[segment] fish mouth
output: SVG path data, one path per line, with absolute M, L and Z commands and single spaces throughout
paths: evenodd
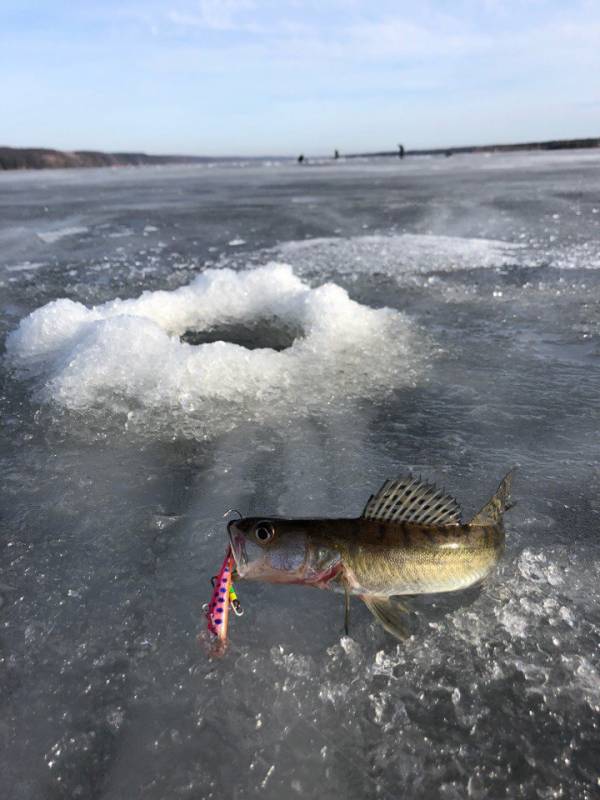
M 231 550 L 238 575 L 241 577 L 246 569 L 248 564 L 248 560 L 245 548 L 245 537 L 234 530 L 233 531 L 234 523 L 233 521 L 227 525 L 227 529 Z

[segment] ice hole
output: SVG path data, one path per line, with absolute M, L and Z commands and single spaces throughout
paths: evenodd
M 302 327 L 276 317 L 250 320 L 241 322 L 237 321 L 217 324 L 206 330 L 187 329 L 180 337 L 180 341 L 192 345 L 208 344 L 220 341 L 239 345 L 249 350 L 264 349 L 269 349 L 279 352 L 286 350 L 292 346 L 295 340 L 302 338 L 304 334 Z
M 415 382 L 421 370 L 421 349 L 409 320 L 395 309 L 369 307 L 350 298 L 346 290 L 331 282 L 315 287 L 295 276 L 289 265 L 271 263 L 264 266 L 238 272 L 227 268 L 204 271 L 186 286 L 170 291 L 145 291 L 138 298 L 116 299 L 90 308 L 66 298 L 53 300 L 24 318 L 7 339 L 7 357 L 19 375 L 35 381 L 32 387 L 36 400 L 78 411 L 108 412 L 117 422 L 126 411 L 129 425 L 147 426 L 149 431 L 185 430 L 187 435 L 204 437 L 231 427 L 238 414 L 264 421 L 277 413 L 309 414 L 313 408 L 337 408 L 344 399 L 367 397 Z

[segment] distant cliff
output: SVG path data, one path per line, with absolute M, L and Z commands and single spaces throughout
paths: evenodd
M 149 155 L 144 153 L 110 153 L 91 151 L 61 151 L 50 149 L 0 147 L 0 170 L 38 169 L 55 168 L 120 166 L 135 165 L 178 164 L 213 161 L 216 159 L 206 157 Z

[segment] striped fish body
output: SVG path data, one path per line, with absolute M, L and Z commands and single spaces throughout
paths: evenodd
M 414 523 L 388 523 L 359 518 L 350 520 L 305 520 L 304 525 L 312 554 L 308 556 L 316 565 L 326 552 L 339 553 L 340 574 L 329 581 L 327 588 L 341 591 L 344 582 L 352 594 L 375 594 L 381 596 L 433 593 L 454 591 L 466 588 L 483 580 L 495 566 L 504 549 L 504 530 L 502 525 L 467 525 L 433 526 Z

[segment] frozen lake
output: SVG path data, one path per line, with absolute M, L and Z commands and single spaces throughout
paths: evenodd
M 600 794 L 599 540 L 600 506 L 600 153 L 583 151 L 306 165 L 183 167 L 0 174 L 0 415 L 0 704 L 0 792 L 6 800 L 217 798 L 524 798 L 590 800 Z M 504 559 L 480 591 L 415 600 L 417 632 L 401 645 L 386 634 L 357 600 L 353 605 L 349 638 L 344 636 L 341 596 L 302 588 L 239 583 L 245 616 L 232 622 L 230 651 L 221 661 L 210 660 L 197 640 L 214 576 L 225 554 L 225 510 L 283 515 L 357 515 L 382 480 L 412 471 L 444 486 L 462 504 L 466 518 L 480 507 L 512 465 L 518 465 Z

